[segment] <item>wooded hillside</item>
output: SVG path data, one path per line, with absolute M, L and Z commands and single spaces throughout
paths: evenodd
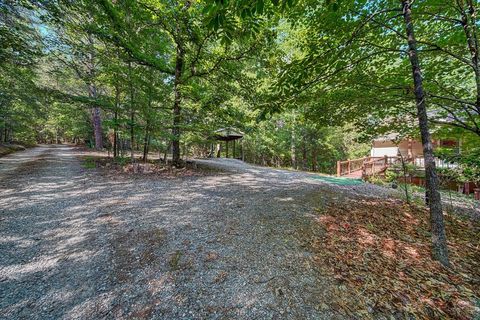
M 114 157 L 129 157 L 135 162 L 135 152 L 142 152 L 144 161 L 152 152 L 180 168 L 187 157 L 204 157 L 211 153 L 216 131 L 223 128 L 234 128 L 244 134 L 243 143 L 235 145 L 246 161 L 262 165 L 334 173 L 336 161 L 368 155 L 371 138 L 390 133 L 421 140 L 425 159 L 426 198 L 430 209 L 433 257 L 445 265 L 449 264 L 439 185 L 432 142 L 435 137 L 448 137 L 461 142 L 462 148 L 455 151 L 457 157 L 465 155 L 464 164 L 478 176 L 479 161 L 475 159 L 480 143 L 480 60 L 478 4 L 475 0 L 440 1 L 436 0 L 316 1 L 273 0 L 187 1 L 109 1 L 22 0 L 2 2 L 0 6 L 0 139 L 5 143 L 73 143 L 111 152 Z

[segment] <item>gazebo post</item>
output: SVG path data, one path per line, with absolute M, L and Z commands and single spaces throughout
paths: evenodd
M 225 148 L 226 158 L 230 158 L 229 142 L 233 140 L 233 158 L 235 158 L 236 154 L 236 144 L 235 140 L 244 138 L 243 137 L 243 133 L 238 132 L 230 128 L 224 128 L 226 129 L 222 129 L 215 131 L 215 135 L 212 137 L 219 142 L 218 146 L 222 146 L 222 141 L 225 141 Z M 241 149 L 242 159 L 243 157 L 243 142 L 241 142 Z M 220 157 L 220 153 L 221 152 L 217 151 L 217 157 Z
M 244 161 L 244 155 L 243 142 L 243 138 L 241 138 L 241 147 L 240 145 L 241 149 L 241 160 Z

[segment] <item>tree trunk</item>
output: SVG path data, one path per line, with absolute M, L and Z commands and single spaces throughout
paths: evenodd
M 150 151 L 151 141 L 151 136 L 149 133 L 147 143 L 147 153 L 146 151 L 147 157 Z
M 143 149 L 143 161 L 146 162 L 147 162 L 147 160 L 149 149 L 149 125 L 148 120 L 146 126 L 145 131 Z
M 180 133 L 181 111 L 181 103 L 182 99 L 180 90 L 180 86 L 181 78 L 183 71 L 184 58 L 185 54 L 182 47 L 177 48 L 176 63 L 175 71 L 174 90 L 173 122 L 172 133 L 173 138 L 172 143 L 172 162 L 174 166 L 180 166 L 180 139 L 181 131 Z
M 134 105 L 134 99 L 135 101 L 134 94 L 133 81 L 132 77 L 131 62 L 128 62 L 129 79 L 129 83 L 130 89 L 129 87 L 130 95 L 130 140 L 131 162 L 133 166 L 133 171 L 136 172 L 135 162 L 134 151 L 134 145 L 135 141 L 134 132 L 135 110 Z
M 145 135 L 144 138 L 143 159 L 143 160 L 146 164 L 147 160 L 149 151 L 150 143 L 150 128 L 149 113 L 151 112 L 152 102 L 152 98 L 153 74 L 150 69 L 149 78 L 148 95 L 148 99 L 146 117 Z
M 99 107 L 97 106 L 93 106 L 91 111 L 92 117 L 92 122 L 94 134 L 95 145 L 95 149 L 99 150 L 103 149 L 103 132 L 101 118 L 101 112 Z M 97 91 L 96 86 L 92 83 L 90 83 L 88 87 L 89 93 L 89 97 L 93 99 L 97 98 Z
M 7 143 L 7 134 L 8 130 L 7 123 L 7 119 L 4 115 L 4 121 L 3 136 L 3 142 Z
M 448 252 L 443 214 L 438 178 L 436 172 L 433 150 L 428 124 L 427 107 L 423 87 L 421 70 L 419 62 L 413 24 L 411 16 L 411 0 L 402 0 L 402 6 L 406 32 L 408 38 L 409 56 L 412 69 L 418 118 L 425 160 L 426 186 L 426 195 L 430 209 L 430 213 L 432 240 L 432 252 L 433 258 L 439 261 L 445 266 L 449 266 Z
M 318 152 L 316 146 L 312 146 L 312 170 L 313 172 L 317 171 L 317 160 Z
M 240 144 L 241 148 L 241 160 L 244 161 L 245 161 L 244 153 L 244 149 L 243 144 L 244 146 L 243 139 L 242 137 L 241 142 L 241 146 Z
M 115 99 L 114 120 L 114 127 L 113 148 L 113 156 L 114 158 L 118 157 L 119 154 L 118 149 L 118 110 L 120 102 L 120 90 L 118 84 L 116 84 L 115 87 Z
M 89 48 L 87 65 L 88 83 L 88 89 L 89 97 L 93 99 L 97 99 L 97 90 L 96 86 L 94 82 L 95 76 L 95 70 L 94 41 L 93 36 L 89 34 L 88 36 Z M 101 119 L 101 114 L 99 106 L 94 105 L 91 112 L 92 114 L 92 122 L 94 134 L 95 145 L 95 149 L 99 150 L 103 149 L 103 133 Z
M 295 124 L 292 128 L 291 133 L 291 164 L 292 168 L 297 169 L 296 150 L 296 139 L 295 128 Z
M 116 125 L 118 118 L 118 114 L 116 110 L 114 113 L 114 120 L 115 122 L 113 140 L 113 157 L 116 158 L 118 157 L 118 138 L 117 125 Z
M 131 110 L 130 115 L 130 140 L 131 162 L 133 165 L 135 161 L 134 154 L 134 144 L 135 140 L 134 135 L 134 121 L 135 119 L 134 112 L 135 111 Z
M 171 141 L 167 146 L 165 150 L 164 156 L 163 158 L 164 164 L 167 164 L 168 156 L 168 152 L 171 147 Z
M 118 157 L 118 134 L 117 129 L 118 113 L 116 109 L 114 112 L 114 122 L 115 122 L 113 130 L 114 130 L 113 135 L 113 157 L 116 158 Z
M 480 114 L 480 68 L 479 47 L 477 31 L 477 15 L 476 8 L 472 0 L 467 0 L 468 14 L 466 10 L 465 10 L 463 1 L 456 0 L 461 14 L 461 18 L 462 24 L 467 41 L 467 45 L 470 53 L 472 65 L 474 70 L 476 87 L 476 109 Z
M 94 129 L 95 149 L 99 150 L 103 149 L 103 133 L 101 119 L 100 110 L 98 107 L 94 107 L 92 113 L 93 111 L 93 121 L 92 119 Z
M 303 132 L 302 143 L 302 170 L 306 171 L 308 169 L 307 164 L 308 161 L 307 156 L 307 139 L 306 134 L 307 133 Z

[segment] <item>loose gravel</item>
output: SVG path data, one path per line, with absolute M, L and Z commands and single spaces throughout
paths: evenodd
M 334 194 L 335 201 L 362 196 L 390 198 L 396 191 L 367 184 L 345 187 L 328 184 L 305 173 L 257 167 L 232 159 L 198 160 L 198 165 L 221 169 L 209 175 L 167 179 L 136 175 L 111 175 L 97 169 L 87 169 L 82 166 L 76 150 L 67 146 L 42 146 L 0 158 L 0 318 L 7 319 L 263 319 L 338 319 L 348 318 L 328 304 L 335 284 L 313 266 L 305 239 L 309 235 L 321 235 L 323 231 L 310 221 L 315 218 L 315 208 L 323 206 L 322 193 Z

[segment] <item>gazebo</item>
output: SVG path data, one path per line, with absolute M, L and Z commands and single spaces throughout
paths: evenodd
M 225 141 L 226 149 L 226 156 L 228 159 L 229 155 L 229 142 L 233 140 L 233 158 L 235 158 L 235 152 L 236 140 L 242 139 L 244 134 L 238 130 L 231 128 L 224 128 L 217 130 L 214 132 L 213 139 L 219 141 Z M 217 149 L 217 157 L 220 157 L 221 147 Z M 212 145 L 211 156 L 212 158 L 214 154 L 213 149 L 213 143 Z M 243 157 L 243 149 L 241 151 Z

